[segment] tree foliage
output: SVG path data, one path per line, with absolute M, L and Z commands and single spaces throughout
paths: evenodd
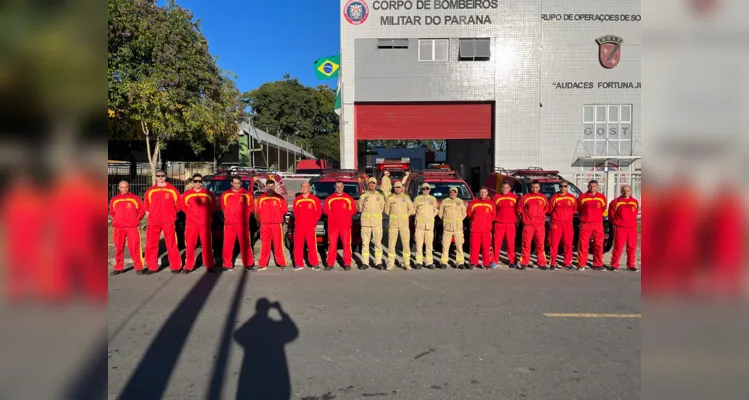
M 243 106 L 231 75 L 222 72 L 209 52 L 207 42 L 191 12 L 179 6 L 172 0 L 167 0 L 165 7 L 160 7 L 152 0 L 108 0 L 108 71 L 109 77 L 108 102 L 110 122 L 110 137 L 121 137 L 133 132 L 131 128 L 134 123 L 140 127 L 134 131 L 139 135 L 145 136 L 149 161 L 154 171 L 160 151 L 170 139 L 188 139 L 197 155 L 207 142 L 224 143 L 236 134 Z
M 333 109 L 335 98 L 335 91 L 325 85 L 313 87 L 303 85 L 297 79 L 285 74 L 282 80 L 266 83 L 254 90 L 245 94 L 244 99 L 246 103 L 251 109 L 254 126 L 274 135 L 292 136 L 296 143 L 310 149 L 317 157 L 337 160 L 340 154 L 338 128 L 339 120 Z

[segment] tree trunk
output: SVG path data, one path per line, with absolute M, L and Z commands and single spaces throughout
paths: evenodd
M 155 146 L 154 150 L 152 152 L 150 141 L 150 131 L 147 125 L 144 121 L 141 121 L 141 125 L 146 139 L 147 154 L 149 163 L 151 170 L 152 184 L 156 185 L 156 177 L 157 163 L 160 151 L 160 143 L 158 139 L 156 139 Z

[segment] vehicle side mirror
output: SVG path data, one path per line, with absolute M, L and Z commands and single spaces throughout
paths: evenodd
M 253 195 L 255 196 L 253 197 L 258 197 L 262 195 L 265 192 L 261 191 L 254 191 Z

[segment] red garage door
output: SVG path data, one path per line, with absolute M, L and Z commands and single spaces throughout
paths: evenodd
M 493 112 L 493 103 L 435 103 L 427 104 L 405 103 L 395 103 L 385 104 L 354 104 L 356 140 L 391 140 L 414 139 L 488 139 L 492 138 Z

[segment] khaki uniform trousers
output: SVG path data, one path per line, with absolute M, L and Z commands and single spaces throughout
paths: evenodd
M 416 260 L 416 264 L 424 264 L 428 265 L 433 264 L 433 251 L 434 231 L 421 228 L 417 228 L 415 231 L 415 242 Z M 426 252 L 425 257 L 422 257 L 422 251 L 425 246 L 426 248 Z
M 362 248 L 362 259 L 365 264 L 369 264 L 370 254 L 370 241 L 374 239 L 374 253 L 375 265 L 378 265 L 382 263 L 382 258 L 383 254 L 382 243 L 383 231 L 382 226 L 377 226 L 367 227 L 361 226 Z
M 459 265 L 465 262 L 463 249 L 464 239 L 464 235 L 462 230 L 458 231 L 443 231 L 442 251 L 441 264 L 447 264 L 449 259 L 449 252 L 452 239 L 455 238 L 456 254 L 456 263 Z

